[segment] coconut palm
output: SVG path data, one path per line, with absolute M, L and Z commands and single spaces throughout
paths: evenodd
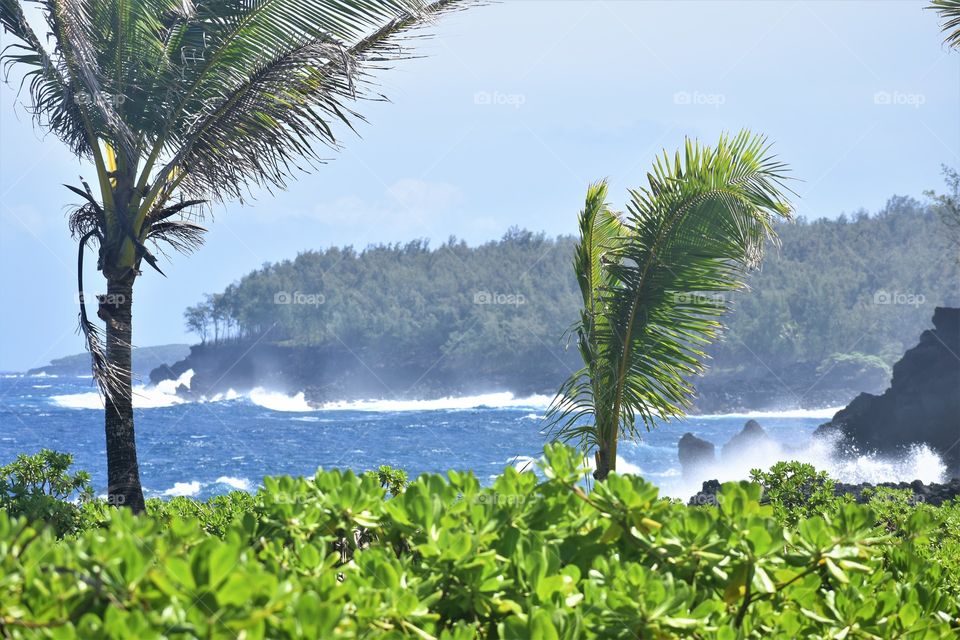
M 722 136 L 714 149 L 688 140 L 682 153 L 659 158 L 648 176 L 648 187 L 631 191 L 626 213 L 618 213 L 609 208 L 605 181 L 590 186 L 579 220 L 580 238 L 573 261 L 584 305 L 574 330 L 584 366 L 563 384 L 546 417 L 558 439 L 577 441 L 584 449 L 595 451 L 595 478 L 602 481 L 616 467 L 617 443 L 622 437 L 639 438 L 638 424 L 651 429 L 658 419 L 683 417 L 693 391 L 689 379 L 703 371 L 704 347 L 717 337 L 729 293 L 744 287 L 744 274 L 760 264 L 766 241 L 776 241 L 773 222 L 790 216 L 790 207 L 783 194 L 786 166 L 774 158 L 764 138 L 743 131 L 734 137 Z
M 188 252 L 199 246 L 204 230 L 197 222 L 204 203 L 241 199 L 252 188 L 281 188 L 297 171 L 322 161 L 316 149 L 339 145 L 334 129 L 360 118 L 352 106 L 358 97 L 372 97 L 369 72 L 406 53 L 401 37 L 429 17 L 453 4 L 452 0 L 265 0 L 35 0 L 53 43 L 48 50 L 32 27 L 19 0 L 0 0 L 0 21 L 13 40 L 3 53 L 5 71 L 19 70 L 37 123 L 60 138 L 74 154 L 93 163 L 95 179 L 66 187 L 82 200 L 69 222 L 79 245 L 80 326 L 92 357 L 94 373 L 104 398 L 109 497 L 140 512 L 143 507 L 135 441 L 131 391 L 132 292 L 143 262 L 158 271 L 157 246 Z M 85 248 L 98 247 L 97 267 L 106 280 L 106 295 L 98 296 L 97 316 L 104 321 L 105 333 L 91 320 L 83 301 L 82 269 Z

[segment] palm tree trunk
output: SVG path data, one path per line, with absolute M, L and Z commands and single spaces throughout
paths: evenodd
M 105 428 L 108 472 L 108 499 L 113 505 L 129 507 L 135 514 L 145 511 L 144 499 L 139 474 L 135 437 L 132 401 L 132 362 L 131 349 L 132 327 L 131 322 L 133 275 L 117 279 L 108 279 L 107 296 L 101 300 L 99 316 L 106 321 L 106 335 L 107 359 L 117 375 L 117 383 L 113 393 L 107 395 L 105 406 Z
M 596 468 L 593 474 L 594 479 L 598 481 L 604 481 L 611 472 L 615 471 L 616 465 L 617 437 L 611 441 L 606 443 L 598 449 L 595 455 Z

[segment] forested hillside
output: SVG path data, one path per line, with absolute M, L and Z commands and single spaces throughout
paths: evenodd
M 263 337 L 263 344 L 316 347 L 349 352 L 364 362 L 387 368 L 395 366 L 491 378 L 508 371 L 511 378 L 527 374 L 540 379 L 567 372 L 577 364 L 576 353 L 565 349 L 565 333 L 577 315 L 579 299 L 571 264 L 573 237 L 550 238 L 527 231 L 511 230 L 500 240 L 472 248 L 455 238 L 432 248 L 424 241 L 365 249 L 337 248 L 302 253 L 293 260 L 265 266 L 186 312 L 188 324 L 207 344 L 245 342 Z M 960 280 L 953 247 L 935 210 L 911 198 L 895 197 L 875 216 L 863 212 L 833 220 L 800 221 L 778 227 L 783 247 L 769 253 L 762 270 L 750 277 L 750 290 L 736 295 L 724 340 L 714 347 L 710 378 L 739 371 L 780 372 L 803 362 L 808 374 L 850 369 L 884 380 L 887 369 L 928 325 L 935 306 L 960 304 Z

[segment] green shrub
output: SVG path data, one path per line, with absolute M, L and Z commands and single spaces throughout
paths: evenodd
M 234 514 L 210 528 L 186 501 L 139 518 L 122 509 L 106 510 L 103 524 L 60 542 L 53 532 L 0 512 L 0 637 L 21 638 L 512 638 L 770 638 L 845 637 L 956 638 L 960 600 L 947 589 L 944 572 L 924 558 L 920 550 L 938 526 L 925 510 L 916 511 L 907 524 L 913 535 L 900 537 L 877 532 L 877 515 L 867 506 L 839 502 L 834 510 L 784 526 L 770 505 L 761 504 L 761 487 L 747 482 L 724 484 L 717 509 L 692 508 L 659 499 L 657 489 L 639 477 L 612 475 L 588 494 L 581 486 L 583 457 L 569 448 L 547 447 L 542 477 L 508 468 L 486 489 L 470 473 L 422 474 L 390 499 L 376 475 L 324 470 L 311 478 L 268 477 L 250 504 L 214 508 Z
M 253 511 L 255 500 L 251 494 L 243 491 L 234 491 L 227 494 L 214 497 L 204 502 L 185 497 L 175 497 L 168 501 L 156 498 L 148 499 L 146 503 L 148 514 L 168 526 L 173 520 L 196 519 L 203 530 L 212 535 L 223 537 L 230 524 Z
M 824 472 L 816 470 L 812 465 L 795 461 L 783 461 L 775 464 L 766 472 L 756 469 L 751 471 L 750 478 L 763 488 L 763 501 L 773 506 L 774 514 L 780 521 L 789 526 L 797 524 L 800 520 L 819 515 L 833 513 L 841 500 L 835 496 L 835 482 Z
M 20 454 L 12 463 L 0 467 L 0 507 L 12 517 L 24 516 L 32 522 L 44 522 L 53 528 L 59 536 L 71 534 L 84 527 L 84 515 L 81 503 L 91 500 L 93 496 L 89 473 L 81 471 L 70 475 L 68 471 L 73 461 L 72 455 L 44 449 L 33 455 Z
M 366 472 L 376 476 L 381 486 L 388 491 L 391 495 L 396 496 L 404 491 L 409 482 L 406 472 L 400 469 L 396 469 L 387 465 L 380 465 L 376 471 L 372 471 Z

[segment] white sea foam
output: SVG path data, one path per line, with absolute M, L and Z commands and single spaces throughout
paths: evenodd
M 155 386 L 149 386 L 137 385 L 133 390 L 133 404 L 135 408 L 144 409 L 167 407 L 185 402 L 185 400 L 176 395 L 175 391 L 181 384 L 188 387 L 193 376 L 193 370 L 188 370 L 176 380 L 166 380 Z M 103 397 L 96 391 L 51 396 L 51 400 L 59 406 L 66 408 L 99 410 L 104 408 Z
M 250 392 L 249 397 L 250 401 L 258 406 L 275 411 L 282 412 L 310 412 L 316 410 L 306 401 L 303 391 L 292 396 L 277 392 L 270 392 L 258 387 Z
M 221 476 L 215 481 L 218 483 L 227 485 L 234 489 L 244 491 L 250 491 L 252 487 L 251 483 L 248 479 L 242 478 L 238 478 L 227 476 Z
M 193 497 L 199 494 L 201 487 L 200 482 L 196 481 L 192 481 L 190 482 L 176 482 L 173 487 L 164 491 L 163 495 L 167 497 L 176 497 L 178 496 Z
M 451 397 L 429 400 L 373 400 L 328 402 L 321 407 L 325 410 L 346 410 L 384 412 L 449 410 L 463 410 L 485 407 L 497 409 L 514 408 L 544 409 L 548 406 L 551 398 L 544 395 L 537 395 L 518 398 L 508 391 L 470 396 Z
M 939 454 L 925 444 L 914 445 L 900 455 L 872 453 L 845 455 L 839 451 L 835 439 L 828 437 L 811 438 L 807 445 L 799 448 L 786 448 L 774 441 L 769 441 L 742 451 L 736 456 L 718 456 L 717 462 L 698 468 L 693 477 L 678 477 L 676 481 L 663 483 L 663 492 L 668 495 L 682 498 L 691 496 L 701 489 L 703 480 L 716 479 L 722 482 L 747 479 L 752 469 L 768 469 L 778 461 L 797 461 L 810 464 L 839 482 L 848 484 L 892 482 L 908 482 L 919 480 L 925 483 L 940 483 L 946 480 L 947 468 Z
M 839 411 L 845 407 L 828 407 L 830 408 L 812 409 L 791 409 L 776 411 L 771 410 L 755 411 L 749 411 L 737 413 L 719 414 L 690 415 L 690 419 L 706 419 L 710 420 L 717 419 L 756 419 L 765 418 L 769 419 L 786 418 L 797 418 L 830 419 Z

